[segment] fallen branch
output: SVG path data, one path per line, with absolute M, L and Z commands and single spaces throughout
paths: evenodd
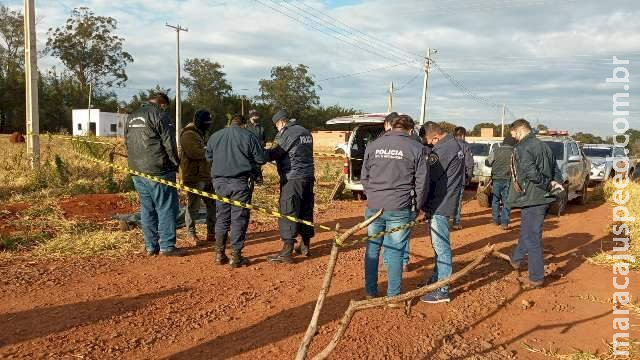
M 324 278 L 322 288 L 317 301 L 315 309 L 302 342 L 301 343 L 295 360 L 302 360 L 306 359 L 307 353 L 311 342 L 317 331 L 317 326 L 320 314 L 331 285 L 338 256 L 339 250 L 338 244 L 341 244 L 355 233 L 367 227 L 372 222 L 382 215 L 383 211 L 382 209 L 368 219 L 356 225 L 342 234 L 339 233 L 340 229 L 339 223 L 336 226 L 336 236 L 334 242 L 333 242 L 326 273 Z
M 345 312 L 333 337 L 329 344 L 318 354 L 312 359 L 317 360 L 326 359 L 334 350 L 343 336 L 355 313 L 361 310 L 385 306 L 389 304 L 410 301 L 413 299 L 424 295 L 459 279 L 467 274 L 482 262 L 488 256 L 494 253 L 493 245 L 487 245 L 478 257 L 461 270 L 448 278 L 406 293 L 392 297 L 382 297 L 371 299 L 357 301 L 351 300 L 349 307 Z

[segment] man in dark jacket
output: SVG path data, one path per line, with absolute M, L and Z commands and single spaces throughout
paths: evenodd
M 249 121 L 246 128 L 248 130 L 254 134 L 263 148 L 266 146 L 266 142 L 265 131 L 264 127 L 258 122 L 260 118 L 257 110 L 253 109 L 249 111 Z M 259 185 L 263 183 L 262 165 L 258 165 L 255 176 L 255 182 Z
M 175 137 L 175 128 L 172 124 L 166 111 L 169 104 L 169 100 L 166 94 L 159 94 L 152 97 L 127 119 L 124 131 L 125 142 L 128 153 L 128 164 L 131 169 L 175 182 L 179 161 Z M 140 198 L 141 214 L 141 220 L 147 255 L 183 256 L 184 252 L 176 247 L 176 218 L 178 210 L 178 195 L 176 189 L 135 175 L 132 180 Z
M 461 224 L 461 218 L 462 204 L 465 186 L 469 184 L 473 176 L 474 161 L 470 146 L 466 141 L 466 129 L 463 127 L 456 127 L 454 130 L 455 138 L 459 143 L 463 151 L 464 157 L 464 176 L 463 185 L 460 191 L 455 215 L 453 219 L 453 229 L 458 230 L 462 229 Z
M 516 141 L 513 137 L 508 136 L 504 138 L 502 145 L 489 154 L 485 162 L 486 166 L 491 167 L 492 189 L 492 212 L 493 222 L 504 230 L 508 229 L 510 217 L 510 208 L 508 204 L 508 196 L 511 185 L 511 160 L 513 155 L 513 151 Z
M 424 125 L 425 142 L 432 148 L 432 152 L 429 156 L 428 161 L 430 178 L 429 193 L 424 210 L 429 222 L 432 245 L 435 253 L 435 263 L 432 275 L 427 284 L 433 283 L 448 278 L 452 273 L 452 258 L 448 220 L 455 215 L 458 204 L 460 193 L 464 180 L 464 154 L 460 144 L 453 136 L 445 132 L 437 123 L 427 121 Z M 443 287 L 421 297 L 421 301 L 429 303 L 450 302 L 448 286 Z
M 549 191 L 562 191 L 562 177 L 551 149 L 543 142 L 536 138 L 528 121 L 520 119 L 512 123 L 510 128 L 511 134 L 518 142 L 515 148 L 511 164 L 513 184 L 510 189 L 508 203 L 511 208 L 521 208 L 521 227 L 518 243 L 511 257 L 511 264 L 515 269 L 519 268 L 524 256 L 528 254 L 528 269 L 529 273 L 528 282 L 528 287 L 541 287 L 544 283 L 544 264 L 542 240 L 542 230 L 545 216 L 549 206 L 556 198 Z
M 366 218 L 370 217 L 382 208 L 385 212 L 368 227 L 368 234 L 372 235 L 405 225 L 415 219 L 418 211 L 423 207 L 428 191 L 429 179 L 427 161 L 429 150 L 413 138 L 414 122 L 409 116 L 394 114 L 388 115 L 390 130 L 367 146 L 364 158 L 361 179 L 367 198 Z M 367 296 L 378 297 L 378 266 L 380 252 L 383 246 L 388 273 L 387 296 L 400 295 L 404 254 L 408 251 L 411 228 L 367 241 L 365 260 L 365 284 Z
M 212 123 L 211 114 L 206 110 L 199 110 L 195 113 L 193 122 L 189 123 L 180 133 L 180 168 L 183 184 L 189 187 L 194 188 L 208 192 L 213 192 L 210 171 L 211 166 L 205 157 L 205 135 Z M 197 236 L 194 218 L 201 208 L 201 199 L 205 203 L 207 211 L 206 223 L 207 227 L 207 241 L 214 241 L 215 227 L 215 201 L 192 193 L 187 193 L 187 207 L 185 215 L 185 222 L 189 236 L 196 246 L 200 246 L 207 243 L 200 240 Z
M 266 155 L 257 138 L 252 133 L 245 129 L 246 119 L 237 113 L 232 119 L 229 127 L 218 131 L 211 136 L 207 143 L 206 158 L 212 162 L 211 173 L 216 194 L 220 196 L 244 203 L 250 203 L 252 197 L 251 178 L 255 173 L 257 165 L 266 163 Z M 250 216 L 250 210 L 217 201 L 216 206 L 216 222 L 215 229 L 216 251 L 216 263 L 222 265 L 228 261 L 225 250 L 229 230 L 231 235 L 232 258 L 229 265 L 235 268 L 249 264 L 249 260 L 242 256 L 243 249 Z
M 313 222 L 315 169 L 313 155 L 313 137 L 309 131 L 296 123 L 295 119 L 290 119 L 286 110 L 282 109 L 273 116 L 272 120 L 278 130 L 273 147 L 268 151 L 269 159 L 276 161 L 280 178 L 280 192 L 279 211 L 284 215 L 292 216 L 304 220 Z M 275 263 L 293 263 L 292 254 L 297 235 L 301 235 L 302 241 L 296 252 L 308 257 L 310 253 L 310 242 L 315 233 L 313 227 L 284 219 L 279 219 L 280 234 L 283 242 L 283 248 L 279 254 L 267 257 L 268 261 Z

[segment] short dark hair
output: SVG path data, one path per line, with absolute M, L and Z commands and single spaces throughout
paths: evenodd
M 396 112 L 390 112 L 385 118 L 384 123 L 387 124 L 391 123 L 393 120 L 399 117 L 399 114 Z
M 465 128 L 460 126 L 461 127 L 456 127 L 454 130 L 454 136 L 458 137 L 461 136 L 466 136 L 467 132 Z
M 231 120 L 231 124 L 238 125 L 245 125 L 247 122 L 246 118 L 241 114 L 237 113 L 233 115 Z
M 427 121 L 422 127 L 421 133 L 423 133 L 423 137 L 426 136 L 428 137 L 432 135 L 441 135 L 445 132 L 444 131 L 440 125 L 432 121 Z
M 515 146 L 517 144 L 517 140 L 511 136 L 509 135 L 503 139 L 503 145 Z
M 525 127 L 527 129 L 531 131 L 533 129 L 532 128 L 529 122 L 526 120 L 522 118 L 513 122 L 510 126 L 510 130 L 514 130 L 521 127 Z
M 168 105 L 170 104 L 170 100 L 167 94 L 165 93 L 160 93 L 162 92 L 158 93 L 155 93 L 150 96 L 149 101 L 155 102 L 158 103 L 163 103 Z
M 409 116 L 407 115 L 401 115 L 391 119 L 390 124 L 393 129 L 397 129 L 410 130 L 414 128 L 415 124 L 414 120 Z

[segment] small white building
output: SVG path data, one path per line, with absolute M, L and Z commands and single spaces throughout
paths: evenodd
M 102 112 L 98 109 L 74 109 L 72 112 L 72 116 L 73 136 L 86 136 L 90 135 L 101 136 L 123 136 L 125 123 L 128 115 L 115 113 Z

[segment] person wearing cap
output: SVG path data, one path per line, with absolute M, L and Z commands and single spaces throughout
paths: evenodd
M 170 181 L 175 183 L 179 160 L 175 136 L 175 127 L 169 117 L 167 110 L 170 101 L 166 94 L 156 94 L 143 104 L 140 109 L 129 115 L 124 128 L 124 135 L 128 156 L 128 166 L 133 170 Z M 184 255 L 184 251 L 176 247 L 176 220 L 178 209 L 178 194 L 176 189 L 139 176 L 132 176 L 135 188 L 139 195 L 140 204 L 141 222 L 147 255 L 180 256 Z
M 280 181 L 280 191 L 279 210 L 283 215 L 295 217 L 302 220 L 313 221 L 314 198 L 314 185 L 315 181 L 313 151 L 313 137 L 307 129 L 297 124 L 296 119 L 290 119 L 287 111 L 282 109 L 273 116 L 272 120 L 278 131 L 272 148 L 267 151 L 270 161 L 276 160 Z M 273 263 L 293 263 L 292 255 L 296 238 L 300 235 L 302 239 L 300 246 L 295 249 L 296 253 L 310 257 L 310 242 L 315 233 L 313 227 L 284 219 L 279 219 L 279 225 L 281 238 L 283 242 L 283 247 L 278 255 L 268 256 L 267 260 Z
M 485 165 L 491 168 L 492 188 L 492 213 L 493 223 L 504 230 L 508 230 L 510 219 L 510 208 L 507 202 L 511 184 L 511 161 L 516 141 L 512 136 L 506 136 L 503 141 L 500 147 L 491 152 L 485 161 Z
M 465 156 L 462 147 L 453 135 L 449 134 L 437 123 L 429 121 L 423 125 L 424 129 L 425 141 L 432 150 L 427 162 L 429 167 L 430 180 L 428 197 L 423 209 L 429 221 L 430 236 L 435 255 L 435 265 L 431 276 L 425 283 L 430 284 L 450 277 L 452 273 L 452 255 L 450 242 L 449 219 L 455 215 L 461 190 L 463 186 L 465 166 L 464 161 Z M 421 301 L 431 303 L 450 302 L 449 287 L 444 286 L 421 297 Z
M 206 110 L 197 110 L 194 116 L 194 120 L 181 130 L 180 135 L 180 169 L 182 180 L 184 185 L 189 187 L 208 192 L 213 192 L 213 188 L 210 175 L 210 170 L 211 166 L 205 156 L 205 135 L 212 124 L 212 118 L 210 112 Z M 207 241 L 211 242 L 215 241 L 215 201 L 209 198 L 204 197 L 191 193 L 187 193 L 187 207 L 185 215 L 185 222 L 188 233 L 191 240 L 197 246 L 205 245 Z M 206 242 L 199 239 L 196 232 L 196 228 L 194 219 L 201 207 L 201 200 L 204 201 L 207 211 L 206 221 L 207 231 Z
M 415 220 L 417 213 L 423 206 L 428 192 L 429 178 L 427 162 L 429 150 L 413 138 L 414 122 L 408 115 L 390 114 L 387 118 L 390 129 L 377 139 L 369 143 L 365 151 L 361 179 L 367 199 L 365 218 L 369 218 L 381 209 L 385 209 L 383 214 L 368 226 L 368 232 L 370 236 L 405 225 Z M 408 252 L 409 242 L 412 230 L 410 228 L 369 240 L 367 243 L 364 263 L 366 296 L 371 297 L 378 297 L 378 267 L 380 252 L 384 247 L 384 256 L 388 269 L 387 296 L 400 295 L 403 269 L 403 259 Z
M 462 204 L 464 193 L 464 189 L 470 182 L 473 176 L 474 161 L 470 146 L 466 139 L 467 130 L 463 127 L 456 127 L 454 130 L 454 136 L 459 143 L 463 151 L 464 157 L 464 176 L 463 185 L 460 191 L 456 211 L 452 223 L 452 228 L 455 230 L 462 230 L 461 221 Z
M 264 127 L 258 122 L 260 118 L 259 113 L 254 109 L 249 110 L 249 121 L 247 124 L 246 129 L 253 133 L 257 138 L 263 149 L 266 145 L 265 131 Z M 255 183 L 259 185 L 263 183 L 262 165 L 258 165 L 256 170 L 255 179 Z
M 252 193 L 251 180 L 255 173 L 258 164 L 264 164 L 267 159 L 264 150 L 255 135 L 246 129 L 246 120 L 241 114 L 235 114 L 231 120 L 230 126 L 214 133 L 208 140 L 206 150 L 206 159 L 212 163 L 211 174 L 216 195 L 246 204 L 251 203 Z M 221 201 L 216 201 L 215 241 L 216 253 L 215 261 L 219 266 L 229 262 L 231 267 L 235 268 L 249 264 L 249 260 L 242 256 L 250 215 L 249 209 L 229 204 Z M 230 262 L 225 252 L 229 231 L 231 238 L 232 257 Z

